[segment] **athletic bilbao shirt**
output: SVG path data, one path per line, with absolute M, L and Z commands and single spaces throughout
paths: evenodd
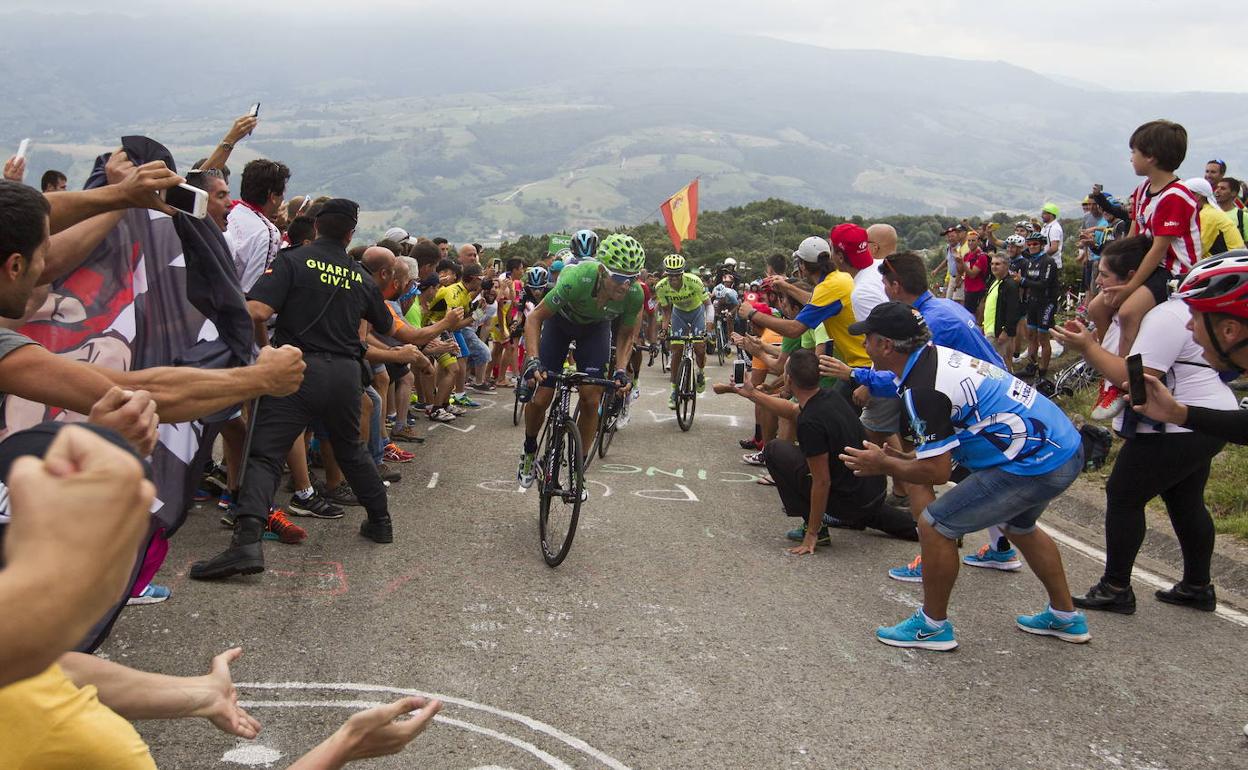
M 1146 235 L 1152 237 L 1169 236 L 1173 238 L 1160 266 L 1177 278 L 1186 274 L 1202 255 L 1199 210 L 1194 196 L 1177 178 L 1155 194 L 1149 191 L 1149 181 L 1145 180 L 1135 191 L 1134 215 L 1137 235 Z

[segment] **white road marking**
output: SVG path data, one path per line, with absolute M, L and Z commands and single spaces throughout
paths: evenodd
M 281 759 L 283 754 L 275 749 L 252 743 L 243 743 L 225 752 L 220 761 L 246 766 L 270 766 Z
M 513 745 L 533 755 L 548 766 L 557 770 L 572 770 L 571 766 L 556 757 L 528 742 L 485 727 L 439 714 L 434 717 L 433 721 L 475 732 Z M 248 709 L 269 707 L 284 708 L 346 708 L 360 710 L 386 705 L 382 702 L 351 700 L 323 701 L 309 701 L 289 700 L 287 701 L 239 701 L 240 707 Z M 280 753 L 274 752 L 280 758 Z M 252 761 L 247 764 L 256 764 Z
M 1041 523 L 1039 527 L 1055 540 L 1064 545 L 1099 563 L 1103 566 L 1106 560 L 1106 552 Z M 1159 589 L 1169 589 L 1173 582 L 1139 567 L 1135 566 L 1132 574 L 1133 578 Z M 1223 619 L 1243 627 L 1248 627 L 1248 615 L 1220 604 L 1214 613 Z
M 686 486 L 682 484 L 675 484 L 675 489 L 658 489 L 642 490 L 633 492 L 634 495 L 646 499 L 665 501 L 675 501 L 700 502 L 699 498 Z M 683 495 L 674 497 L 672 495 L 679 494 Z
M 602 482 L 591 479 L 585 479 L 585 484 L 594 484 L 603 487 L 604 491 L 602 495 L 603 499 L 612 495 L 612 491 L 610 487 L 606 484 Z
M 583 741 L 550 725 L 522 714 L 507 711 L 461 698 L 409 689 L 359 683 L 317 683 L 285 682 L 281 683 L 238 683 L 236 687 L 246 689 L 275 690 L 324 690 L 386 693 L 402 696 L 415 696 L 438 699 L 444 703 L 484 712 L 505 719 L 517 722 L 535 731 L 555 739 L 615 770 L 630 770 L 628 766 Z
M 439 478 L 439 472 L 433 472 L 427 485 L 427 489 L 432 489 L 436 488 Z
M 434 423 L 428 428 L 429 433 L 438 428 L 448 428 L 463 433 L 467 433 L 475 429 L 476 425 L 474 424 L 470 425 L 466 428 L 461 428 L 449 423 Z

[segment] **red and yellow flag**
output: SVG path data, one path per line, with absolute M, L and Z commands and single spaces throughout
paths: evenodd
M 660 208 L 666 223 L 668 232 L 676 252 L 681 251 L 682 241 L 696 239 L 696 230 L 698 206 L 698 179 L 695 179 L 664 202 Z

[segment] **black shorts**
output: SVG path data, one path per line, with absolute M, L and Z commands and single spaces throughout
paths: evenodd
M 1153 272 L 1146 280 L 1143 285 L 1148 288 L 1153 297 L 1155 305 L 1160 305 L 1168 300 L 1170 293 L 1169 283 L 1173 277 L 1171 273 L 1164 268 L 1159 266 Z
M 402 379 L 410 370 L 410 365 L 405 363 L 399 364 L 391 363 L 387 363 L 385 367 L 390 379 L 391 383 L 395 383 Z
M 611 341 L 611 322 L 604 319 L 589 325 L 578 325 L 557 314 L 550 317 L 542 324 L 538 355 L 542 370 L 547 374 L 561 372 L 572 341 L 576 343 L 575 361 L 577 370 L 596 378 L 607 378 L 610 373 L 604 373 Z M 542 387 L 554 387 L 553 379 L 547 378 L 540 383 Z
M 1055 301 L 1028 301 L 1026 320 L 1029 329 L 1046 333 L 1052 328 L 1057 306 Z

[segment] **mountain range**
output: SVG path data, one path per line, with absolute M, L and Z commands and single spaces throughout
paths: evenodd
M 719 209 L 773 196 L 844 215 L 920 214 L 973 215 L 996 211 L 1036 211 L 1046 199 L 1073 207 L 1095 181 L 1123 194 L 1133 186 L 1126 141 L 1135 125 L 1160 116 L 1184 122 L 1190 133 L 1189 161 L 1179 173 L 1197 176 L 1207 158 L 1225 158 L 1233 175 L 1248 161 L 1248 95 L 1119 93 L 1112 90 L 1112 73 L 1094 89 L 1042 76 L 1020 63 L 967 61 L 866 50 L 833 50 L 763 38 L 656 31 L 602 30 L 600 45 L 572 45 L 575 30 L 492 26 L 426 28 L 410 21 L 327 23 L 312 18 L 191 24 L 173 12 L 135 20 L 118 14 L 0 15 L 6 37 L 0 73 L 8 97 L 0 122 L 0 142 L 32 137 L 31 175 L 55 166 L 81 184 L 93 158 L 133 132 L 168 144 L 181 164 L 203 157 L 250 103 L 261 102 L 261 126 L 235 151 L 232 168 L 260 155 L 285 161 L 294 171 L 288 194 L 335 194 L 360 200 L 366 230 L 399 223 L 414 232 L 487 240 L 587 225 L 604 227 L 653 220 L 663 199 L 697 175 L 704 209 Z

